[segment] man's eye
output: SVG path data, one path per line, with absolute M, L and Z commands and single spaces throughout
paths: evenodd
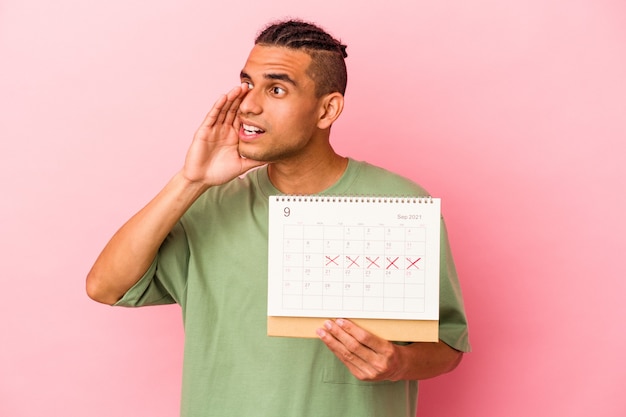
M 242 83 L 247 85 L 248 89 L 250 90 L 254 88 L 253 84 L 249 81 L 243 81 Z
M 271 90 L 272 93 L 276 95 L 281 95 L 285 94 L 286 91 L 283 88 L 279 87 L 272 87 Z

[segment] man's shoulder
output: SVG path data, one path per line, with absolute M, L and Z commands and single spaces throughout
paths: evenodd
M 401 175 L 386 168 L 363 161 L 351 160 L 355 170 L 355 178 L 352 186 L 355 192 L 374 195 L 407 196 L 424 196 L 429 195 L 428 191 L 423 187 L 411 179 Z

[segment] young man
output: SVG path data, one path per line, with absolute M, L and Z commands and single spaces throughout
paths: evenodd
M 444 227 L 442 222 L 440 343 L 395 344 L 375 336 L 347 320 L 327 321 L 312 339 L 278 338 L 266 336 L 268 197 L 273 194 L 428 195 L 422 188 L 410 181 L 382 169 L 338 155 L 329 144 L 330 128 L 343 110 L 346 81 L 345 47 L 317 26 L 305 22 L 289 21 L 270 25 L 259 35 L 241 73 L 241 84 L 217 101 L 195 134 L 183 167 L 156 197 L 118 231 L 104 249 L 87 277 L 87 292 L 92 299 L 112 305 L 137 306 L 176 303 L 181 305 L 186 335 L 181 416 L 415 416 L 418 380 L 432 377 L 453 370 L 469 347 L 464 309 Z

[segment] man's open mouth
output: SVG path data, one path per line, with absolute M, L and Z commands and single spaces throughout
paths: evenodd
M 265 132 L 264 130 L 255 126 L 250 125 L 246 124 L 242 124 L 242 128 L 244 133 L 247 135 L 252 135 L 261 134 Z

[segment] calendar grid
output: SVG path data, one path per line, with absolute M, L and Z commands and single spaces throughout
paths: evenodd
M 285 224 L 283 232 L 284 256 L 282 306 L 286 310 L 297 309 L 307 311 L 355 311 L 376 314 L 384 312 L 424 312 L 425 287 L 425 231 L 423 227 L 382 227 L 306 225 Z

